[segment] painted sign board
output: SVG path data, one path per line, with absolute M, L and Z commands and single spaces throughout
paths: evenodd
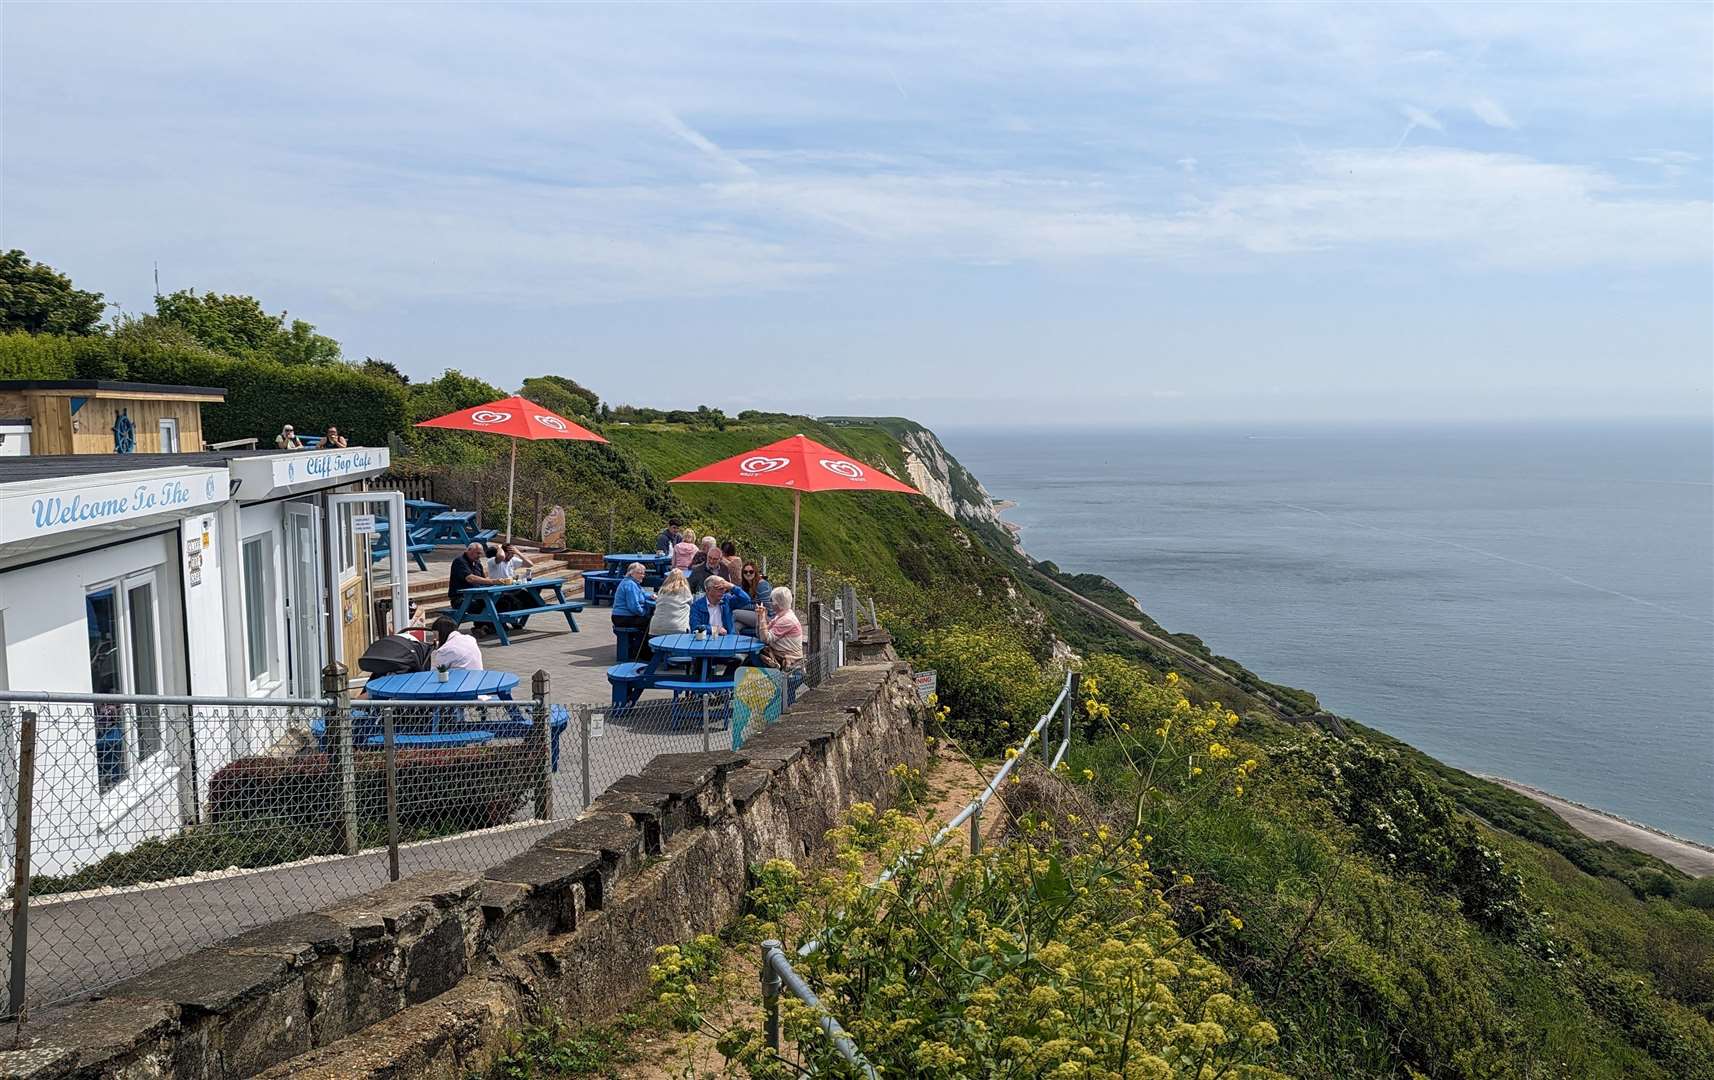
M 541 527 L 541 546 L 545 549 L 559 549 L 564 547 L 565 513 L 563 508 L 556 504 L 544 518 Z
M 225 469 L 173 469 L 68 477 L 17 485 L 15 490 L 0 489 L 0 542 L 48 538 L 90 527 L 132 524 L 155 515 L 176 514 L 225 501 L 228 492 Z

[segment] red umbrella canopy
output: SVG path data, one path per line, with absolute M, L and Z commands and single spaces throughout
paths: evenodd
M 847 455 L 799 434 L 678 476 L 670 483 L 727 483 L 786 488 L 804 492 L 868 490 L 922 494 L 880 470 L 856 461 Z
M 555 439 L 607 442 L 603 437 L 520 396 L 514 396 L 420 422 L 414 426 L 484 432 L 532 440 Z

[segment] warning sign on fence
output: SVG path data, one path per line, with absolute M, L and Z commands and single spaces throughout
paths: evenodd
M 937 692 L 937 672 L 933 670 L 915 672 L 915 684 L 921 700 L 926 701 Z

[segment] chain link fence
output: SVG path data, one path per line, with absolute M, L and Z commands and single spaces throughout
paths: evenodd
M 439 703 L 350 699 L 337 675 L 327 699 L 237 699 L 0 693 L 0 874 L 6 886 L 6 931 L 0 940 L 8 981 L 7 1015 L 75 998 L 266 922 L 331 904 L 425 869 L 477 872 L 527 849 L 558 820 L 574 817 L 619 777 L 638 772 L 658 754 L 736 749 L 841 668 L 851 630 L 842 619 L 825 615 L 811 639 L 821 644 L 792 672 L 740 667 L 735 689 L 703 694 L 649 691 L 629 705 L 549 703 L 543 688 L 526 700 Z

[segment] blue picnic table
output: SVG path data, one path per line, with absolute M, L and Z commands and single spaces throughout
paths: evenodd
M 613 708 L 620 709 L 636 702 L 644 690 L 652 688 L 670 690 L 675 698 L 683 694 L 706 694 L 734 690 L 735 681 L 727 671 L 763 649 L 763 645 L 757 638 L 736 634 L 702 637 L 687 633 L 655 636 L 649 639 L 653 656 L 646 662 L 619 663 L 609 668 L 607 673 L 611 688 Z M 670 666 L 688 664 L 688 671 L 674 672 Z M 716 675 L 716 664 L 723 669 Z
M 426 571 L 427 567 L 422 555 L 434 550 L 436 545 L 426 539 L 427 533 L 423 529 L 412 527 L 407 529 L 407 540 L 405 551 L 408 557 L 417 564 L 418 569 Z M 391 554 L 391 538 L 390 521 L 378 520 L 373 524 L 378 538 L 371 549 L 372 561 L 379 562 Z
M 604 555 L 603 561 L 607 568 L 622 575 L 633 562 L 642 564 L 650 575 L 663 574 L 671 562 L 671 555 L 651 552 L 652 553 L 609 553 Z
M 428 703 L 429 723 L 426 731 L 408 730 L 395 733 L 395 745 L 406 748 L 447 747 L 482 745 L 498 738 L 528 738 L 535 730 L 533 721 L 515 704 L 482 710 L 476 726 L 463 726 L 464 706 L 475 704 L 484 696 L 511 704 L 513 691 L 520 682 L 519 676 L 508 672 L 488 670 L 450 669 L 444 683 L 435 671 L 391 675 L 372 679 L 365 688 L 371 699 Z M 569 725 L 569 711 L 562 706 L 553 706 L 548 713 L 551 738 L 551 769 L 559 770 L 559 738 Z M 384 735 L 372 733 L 361 739 L 365 746 L 383 746 Z M 460 720 L 459 726 L 443 726 L 443 720 Z
M 406 499 L 405 504 L 407 517 L 413 525 L 425 523 L 437 514 L 453 510 L 451 505 L 431 500 L 413 499 Z
M 440 545 L 456 544 L 464 547 L 473 542 L 485 542 L 497 535 L 496 530 L 477 530 L 475 526 L 477 516 L 474 512 L 450 510 L 435 514 L 424 521 L 423 527 L 429 531 L 426 539 Z
M 466 621 L 490 626 L 498 636 L 501 645 L 510 645 L 508 630 L 524 629 L 530 616 L 558 612 L 563 613 L 572 632 L 580 632 L 574 615 L 584 610 L 583 602 L 565 599 L 563 592 L 565 577 L 525 579 L 498 585 L 468 586 L 460 593 L 454 606 L 443 610 L 460 626 Z M 512 592 L 531 594 L 541 601 L 540 605 L 500 611 L 496 599 Z M 550 602 L 543 591 L 551 591 L 553 598 Z

